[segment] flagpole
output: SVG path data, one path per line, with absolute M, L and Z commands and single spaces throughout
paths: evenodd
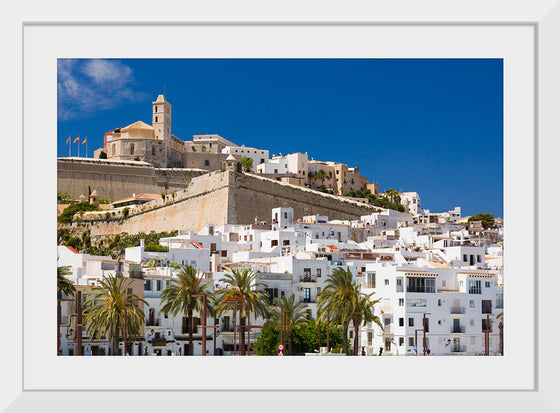
M 71 136 L 70 134 L 68 139 L 69 147 L 69 157 L 71 157 Z
M 78 139 L 78 159 L 80 155 L 79 156 L 80 150 L 80 143 Z
M 69 157 L 71 157 L 71 150 L 72 140 L 70 140 L 69 153 Z

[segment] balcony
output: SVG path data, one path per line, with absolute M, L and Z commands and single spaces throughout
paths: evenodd
M 465 307 L 451 307 L 450 314 L 465 314 Z
M 300 282 L 308 282 L 315 283 L 316 281 L 316 280 L 313 276 L 306 274 L 305 274 L 300 277 Z
M 316 301 L 312 298 L 307 298 L 303 297 L 300 299 L 300 303 L 316 303 Z
M 463 326 L 453 326 L 451 329 L 451 333 L 457 334 L 460 333 L 465 333 L 465 327 Z
M 454 345 L 451 349 L 451 353 L 463 353 L 467 352 L 466 346 L 461 346 Z
M 146 319 L 146 326 L 160 326 L 160 319 L 148 319 L 150 318 Z

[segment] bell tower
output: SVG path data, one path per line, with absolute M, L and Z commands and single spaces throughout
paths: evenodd
M 164 95 L 159 95 L 156 100 L 153 104 L 152 125 L 154 129 L 155 133 L 155 138 L 158 140 L 163 140 L 167 142 L 171 142 L 171 105 L 166 100 Z

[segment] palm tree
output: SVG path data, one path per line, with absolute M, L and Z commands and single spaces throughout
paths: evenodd
M 321 181 L 321 185 L 324 185 L 324 181 L 327 177 L 328 176 L 326 172 L 322 169 L 319 169 L 314 175 L 314 179 L 322 180 Z
M 357 289 L 360 294 L 358 305 L 356 312 L 355 322 L 357 322 L 357 326 L 365 325 L 370 322 L 375 322 L 382 330 L 383 328 L 380 318 L 374 315 L 374 306 L 379 303 L 382 299 L 372 300 L 373 293 L 368 294 L 364 294 L 360 292 L 361 288 L 360 284 Z M 358 327 L 356 336 L 354 340 L 354 355 L 358 355 L 359 347 L 359 329 Z
M 393 188 L 387 189 L 389 190 L 384 191 L 384 193 L 389 199 L 391 203 L 401 202 L 400 201 L 400 193 L 394 189 Z
M 499 351 L 502 356 L 503 354 L 503 326 L 504 322 L 503 315 L 503 311 L 497 315 L 496 319 L 498 319 L 500 320 L 498 325 L 499 331 Z
M 84 303 L 84 321 L 88 332 L 91 337 L 98 331 L 106 331 L 109 340 L 112 340 L 112 355 L 118 355 L 118 344 L 120 336 L 120 329 L 126 324 L 126 337 L 135 337 L 139 333 L 144 321 L 144 311 L 139 307 L 139 303 L 147 304 L 147 302 L 135 294 L 130 292 L 130 286 L 134 281 L 131 279 L 109 275 L 104 281 L 99 281 L 100 287 L 95 287 L 90 295 L 88 294 Z
M 76 289 L 72 281 L 67 278 L 66 275 L 71 275 L 70 266 L 57 266 L 57 298 L 60 299 L 62 298 L 63 294 L 67 296 L 73 295 Z
M 355 312 L 359 311 L 360 294 L 359 287 L 353 283 L 352 273 L 349 269 L 335 268 L 332 273 L 327 278 L 326 285 L 319 294 L 317 304 L 318 308 L 324 308 L 329 309 L 333 322 L 342 325 L 343 331 L 344 349 L 346 354 L 348 354 L 348 330 L 350 321 L 354 319 Z M 321 317 L 325 315 L 324 311 Z
M 256 317 L 260 316 L 264 317 L 268 317 L 268 297 L 267 293 L 257 288 L 265 288 L 267 285 L 257 280 L 259 275 L 248 268 L 233 269 L 231 273 L 224 276 L 226 277 L 219 280 L 229 286 L 217 292 L 217 303 L 216 310 L 218 314 L 222 314 L 233 309 L 236 304 L 239 311 L 240 323 L 241 353 L 244 356 L 245 348 L 245 334 L 244 329 L 247 313 L 247 302 L 249 305 L 250 311 L 255 313 Z
M 306 303 L 295 303 L 295 296 L 291 295 L 290 297 L 274 298 L 274 304 L 282 307 L 285 317 L 282 323 L 280 319 L 282 312 L 277 308 L 273 308 L 270 317 L 273 327 L 279 327 L 283 324 L 286 330 L 287 355 L 292 355 L 292 348 L 291 333 L 294 328 L 304 325 L 308 320 L 311 314 L 311 312 Z
M 207 307 L 212 311 L 212 305 L 214 298 L 210 285 L 202 282 L 203 278 L 193 266 L 188 265 L 184 265 L 181 270 L 177 273 L 177 279 L 173 279 L 161 293 L 161 298 L 162 306 L 160 313 L 166 314 L 170 313 L 175 316 L 180 313 L 187 317 L 188 323 L 188 331 L 189 341 L 187 355 L 193 355 L 193 311 L 201 312 L 203 305 L 203 297 L 194 297 L 201 295 L 207 295 Z

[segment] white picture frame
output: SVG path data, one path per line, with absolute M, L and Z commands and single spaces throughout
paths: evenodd
M 26 42 L 31 38 L 43 37 L 48 40 L 55 28 L 71 28 L 84 41 L 83 49 L 75 49 L 71 57 L 102 57 L 103 49 L 98 48 L 91 36 L 107 27 L 107 10 L 93 10 L 88 18 L 99 23 L 92 24 L 80 23 L 81 17 L 73 11 L 56 9 L 38 19 L 32 13 L 38 2 L 28 2 L 14 7 L 4 38 L 14 40 L 12 47 L 12 74 L 6 108 L 18 108 L 16 97 L 22 95 L 22 154 L 23 232 L 16 221 L 11 234 L 23 233 L 22 252 L 22 278 L 13 277 L 9 295 L 3 303 L 3 313 L 11 316 L 5 327 L 13 336 L 2 344 L 3 388 L 0 406 L 8 411 L 30 411 L 52 405 L 59 411 L 92 410 L 112 406 L 143 411 L 172 407 L 183 408 L 189 406 L 222 410 L 236 405 L 241 410 L 285 410 L 290 402 L 303 403 L 306 408 L 334 410 L 351 409 L 357 407 L 423 411 L 470 411 L 476 409 L 555 411 L 560 409 L 560 400 L 554 378 L 557 361 L 553 315 L 547 303 L 555 302 L 553 294 L 558 283 L 550 257 L 554 256 L 553 243 L 547 241 L 556 224 L 545 219 L 554 203 L 554 157 L 559 145 L 554 140 L 555 112 L 554 101 L 560 91 L 557 75 L 560 67 L 555 41 L 559 38 L 560 8 L 557 1 L 543 2 L 516 8 L 503 1 L 470 5 L 468 14 L 458 9 L 448 9 L 435 2 L 421 2 L 421 7 L 410 1 L 407 7 L 384 6 L 380 8 L 362 5 L 364 9 L 313 8 L 309 5 L 294 7 L 301 14 L 289 14 L 287 7 L 274 13 L 254 9 L 249 18 L 238 9 L 201 6 L 190 9 L 189 22 L 162 25 L 179 29 L 186 27 L 198 28 L 243 27 L 265 31 L 269 28 L 306 28 L 307 34 L 342 27 L 367 28 L 372 26 L 404 30 L 408 27 L 434 27 L 449 30 L 464 27 L 526 28 L 535 54 L 529 65 L 534 71 L 533 113 L 538 122 L 528 131 L 529 147 L 528 170 L 514 177 L 522 186 L 526 204 L 522 207 L 504 204 L 506 236 L 521 237 L 525 233 L 533 246 L 525 247 L 526 257 L 521 265 L 527 272 L 531 318 L 512 321 L 514 327 L 522 326 L 535 339 L 526 343 L 530 356 L 523 359 L 527 364 L 519 367 L 522 375 L 532 375 L 511 388 L 502 383 L 449 390 L 431 386 L 423 374 L 418 377 L 418 386 L 405 385 L 406 390 L 395 388 L 376 389 L 366 386 L 370 371 L 374 381 L 375 365 L 368 366 L 368 374 L 354 373 L 343 386 L 321 386 L 313 389 L 300 385 L 297 361 L 290 360 L 289 370 L 295 373 L 272 381 L 268 386 L 243 388 L 243 373 L 231 368 L 211 381 L 207 375 L 196 390 L 187 390 L 181 386 L 137 391 L 127 386 L 88 386 L 76 389 L 60 388 L 57 383 L 68 370 L 74 383 L 96 373 L 91 365 L 80 365 L 76 375 L 74 361 L 67 357 L 56 367 L 36 360 L 34 347 L 23 322 L 34 309 L 30 283 L 40 285 L 44 280 L 37 279 L 37 262 L 29 262 L 30 248 L 45 249 L 32 255 L 41 259 L 53 255 L 54 244 L 43 243 L 49 234 L 41 234 L 41 223 L 53 213 L 48 204 L 54 197 L 51 182 L 42 189 L 29 180 L 31 172 L 38 167 L 48 176 L 56 176 L 56 168 L 44 158 L 56 157 L 56 150 L 38 139 L 35 125 L 29 123 L 40 110 L 47 120 L 56 124 L 56 106 L 35 107 L 40 100 L 25 99 L 36 87 L 49 96 L 53 94 L 52 67 L 28 66 L 35 53 Z M 470 372 L 469 381 L 487 383 L 489 375 L 496 374 L 495 368 L 505 368 L 511 377 L 518 369 L 493 358 L 484 361 L 489 368 L 480 370 L 480 377 Z M 163 16 L 130 12 L 125 6 L 111 5 L 112 13 L 127 22 L 161 21 Z M 162 371 L 168 374 L 178 367 L 172 363 L 134 370 L 139 366 L 124 365 L 120 359 L 113 361 L 117 370 L 125 368 L 148 377 Z M 402 367 L 387 379 L 396 384 L 400 375 L 415 374 L 420 369 L 431 369 L 421 360 L 414 364 Z M 312 381 L 323 380 L 325 376 L 320 366 L 313 366 L 319 370 L 307 374 Z M 255 358 L 244 369 L 262 370 L 262 362 Z M 505 108 L 522 102 L 510 102 L 509 90 L 504 87 Z M 333 377 L 340 377 L 345 365 L 332 365 Z M 21 166 L 16 155 L 7 168 L 18 170 Z M 28 381 L 30 364 L 40 379 Z M 213 56 L 212 48 L 198 49 L 197 53 Z M 95 367 L 111 372 L 109 365 L 100 361 Z M 526 228 L 508 226 L 509 222 L 525 223 Z M 315 40 L 308 45 L 321 49 L 320 40 Z M 38 208 L 36 200 L 45 200 L 46 208 Z M 125 24 L 119 26 L 141 28 L 142 24 Z M 505 144 L 506 169 L 510 155 Z M 210 369 L 217 372 L 221 368 L 215 362 Z M 224 381 L 237 384 L 230 387 L 220 385 Z M 461 374 L 461 370 L 452 370 L 450 377 Z M 113 50 L 107 57 L 122 57 Z M 294 57 L 308 56 L 301 49 Z M 16 346 L 19 336 L 22 340 L 22 349 Z M 507 287 L 504 301 L 508 309 Z M 504 134 L 515 132 L 505 127 Z M 518 153 L 512 155 L 515 160 L 521 159 Z M 273 46 L 282 49 L 282 41 Z M 59 57 L 67 57 L 68 48 Z M 112 372 L 106 381 L 116 378 Z M 67 26 L 62 20 L 76 23 Z M 53 130 L 51 124 L 44 127 L 49 131 Z M 85 27 L 89 33 L 77 32 Z

